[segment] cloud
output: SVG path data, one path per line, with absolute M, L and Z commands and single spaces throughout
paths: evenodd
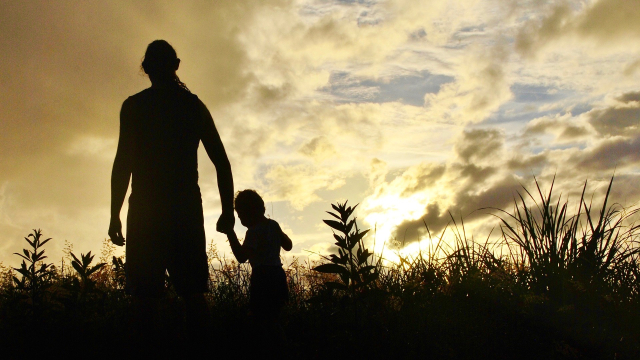
M 333 157 L 336 153 L 335 147 L 324 136 L 320 136 L 314 138 L 310 141 L 299 148 L 299 152 L 305 155 L 310 157 L 316 161 L 323 161 Z
M 623 117 L 621 109 L 636 109 L 639 93 L 632 91 L 614 96 L 595 109 L 575 116 L 568 112 L 535 118 L 524 125 L 519 135 L 508 137 L 505 130 L 499 127 L 486 125 L 481 128 L 468 128 L 458 135 L 453 146 L 455 156 L 442 163 L 426 163 L 410 166 L 394 177 L 384 182 L 379 181 L 374 190 L 363 203 L 361 214 L 371 226 L 376 225 L 379 234 L 400 241 L 404 246 L 427 238 L 427 227 L 433 236 L 452 224 L 452 217 L 458 221 L 461 216 L 469 233 L 478 236 L 487 236 L 496 220 L 487 213 L 495 213 L 496 209 L 508 210 L 524 187 L 533 190 L 533 175 L 544 189 L 555 178 L 555 194 L 576 198 L 585 180 L 597 185 L 612 174 L 615 168 L 626 179 L 615 186 L 623 186 L 636 177 L 626 172 L 640 166 L 640 136 L 631 131 L 626 120 L 634 116 Z M 615 201 L 622 198 L 626 204 L 640 199 L 640 195 L 621 189 L 614 193 Z M 602 124 L 609 124 L 604 132 L 601 124 L 592 125 L 594 119 L 609 119 Z M 535 140 L 536 146 L 520 144 L 520 139 Z M 550 134 L 554 136 L 554 141 L 538 140 Z M 617 129 L 618 136 L 612 133 L 611 127 Z
M 102 157 L 109 161 L 113 160 L 111 154 L 115 153 L 115 151 L 117 144 L 117 140 L 112 138 L 107 138 L 95 136 L 80 136 L 69 144 L 66 150 L 66 154 L 73 156 Z
M 509 170 L 515 172 L 523 172 L 529 175 L 530 174 L 540 173 L 542 169 L 549 165 L 549 160 L 547 154 L 527 154 L 515 153 L 512 158 L 507 161 L 506 165 Z
M 531 20 L 525 24 L 517 35 L 516 39 L 515 48 L 521 55 L 528 57 L 532 57 L 539 48 L 552 40 L 557 39 L 562 33 L 567 31 L 565 28 L 567 20 L 572 14 L 570 6 L 565 3 L 561 3 L 552 8 L 547 15 L 538 19 Z
M 602 43 L 609 41 L 613 41 L 628 42 L 629 38 L 640 36 L 640 7 L 632 1 L 601 0 L 596 2 L 584 12 L 578 15 L 575 21 L 576 31 L 582 36 L 595 38 Z
M 346 102 L 389 102 L 396 101 L 406 104 L 417 106 L 423 106 L 425 93 L 436 93 L 442 84 L 455 80 L 449 76 L 435 75 L 427 71 L 413 72 L 406 70 L 407 75 L 400 70 L 396 70 L 397 73 L 393 73 L 373 79 L 346 72 L 333 72 L 329 79 L 329 84 L 321 89 L 335 97 L 337 101 Z
M 463 132 L 462 137 L 455 145 L 455 149 L 458 156 L 464 163 L 474 163 L 483 162 L 488 159 L 495 158 L 502 149 L 504 142 L 504 135 L 495 129 L 476 129 Z
M 493 209 L 504 209 L 513 203 L 518 193 L 523 190 L 517 178 L 508 175 L 491 184 L 490 187 L 479 192 L 471 192 L 460 189 L 451 206 L 443 208 L 437 201 L 426 205 L 423 215 L 419 219 L 402 221 L 396 228 L 396 238 L 407 244 L 417 241 L 423 236 L 427 235 L 427 225 L 432 236 L 438 235 L 448 226 L 453 226 L 453 221 L 459 222 L 461 217 L 467 222 L 479 219 L 490 220 L 488 213 Z M 481 213 L 476 211 L 480 209 L 487 209 Z
M 419 146 L 419 151 L 405 158 L 407 162 L 412 161 L 427 152 L 438 154 L 439 148 L 443 147 L 451 127 L 438 124 L 429 124 L 421 108 L 396 102 L 382 103 L 349 103 L 337 104 L 327 101 L 298 102 L 292 99 L 280 106 L 275 116 L 268 112 L 260 113 L 245 109 L 243 116 L 225 136 L 230 140 L 224 143 L 230 153 L 234 174 L 238 174 L 234 180 L 239 187 L 256 187 L 255 183 L 260 182 L 259 187 L 275 199 L 289 201 L 295 209 L 302 209 L 323 199 L 319 194 L 337 189 L 336 184 L 342 184 L 348 178 L 357 174 L 368 174 L 371 170 L 369 166 L 372 157 L 396 157 L 399 150 L 404 147 L 405 151 Z M 381 159 L 379 164 L 374 162 L 374 181 L 384 180 L 384 166 Z M 444 135 L 441 141 L 434 141 L 429 144 L 423 144 L 423 135 L 437 133 Z M 215 195 L 217 188 L 208 185 L 208 190 L 202 192 Z M 308 133 L 317 135 L 309 138 Z
M 639 133 L 640 119 L 640 92 L 631 91 L 609 99 L 605 102 L 607 107 L 599 107 L 592 110 L 585 114 L 588 121 L 598 133 L 600 135 L 605 137 L 612 136 L 634 136 Z
M 442 85 L 437 93 L 427 93 L 424 98 L 426 107 L 431 117 L 440 121 L 449 121 L 462 124 L 475 123 L 484 120 L 512 97 L 508 79 L 505 70 L 508 55 L 502 45 L 493 48 L 490 52 L 483 54 L 473 53 L 472 59 L 463 59 L 458 66 L 456 80 Z
M 452 39 L 453 35 L 472 24 L 485 23 L 490 22 L 504 15 L 504 7 L 493 8 L 494 12 L 486 6 L 486 2 L 475 0 L 451 1 L 442 1 L 436 2 L 425 0 L 398 0 L 387 2 L 385 5 L 394 16 L 393 21 L 393 26 L 412 28 L 412 33 L 420 29 L 425 33 L 421 37 L 434 44 L 441 45 L 448 44 Z M 484 21 L 476 21 L 481 18 Z
M 533 139 L 547 134 L 554 135 L 553 144 L 600 144 L 600 140 L 611 137 L 634 138 L 639 134 L 640 116 L 640 93 L 633 91 L 629 91 L 616 96 L 607 96 L 604 103 L 574 117 L 570 112 L 561 113 L 535 118 L 527 123 L 522 134 L 522 139 Z
M 490 166 L 481 166 L 460 162 L 453 162 L 449 164 L 436 164 L 424 163 L 412 166 L 390 181 L 380 183 L 362 205 L 361 214 L 372 227 L 375 223 L 380 236 L 389 236 L 407 244 L 416 241 L 427 234 L 426 224 L 433 235 L 443 230 L 451 221 L 451 216 L 458 218 L 462 216 L 468 221 L 474 221 L 482 215 L 475 211 L 481 208 L 503 208 L 512 202 L 521 185 L 519 179 L 512 174 Z M 500 165 L 500 159 L 495 157 L 496 164 Z
M 626 167 L 640 164 L 640 135 L 630 139 L 622 137 L 614 137 L 604 140 L 597 145 L 575 157 L 578 165 L 579 166 L 589 170 L 600 170 L 598 171 L 620 169 Z
M 394 238 L 405 243 L 414 242 L 426 234 L 425 222 L 433 234 L 442 231 L 451 220 L 449 213 L 467 217 L 480 207 L 502 207 L 506 200 L 512 200 L 511 190 L 520 185 L 512 174 L 499 170 L 503 160 L 502 148 L 504 143 L 504 134 L 495 129 L 476 129 L 463 132 L 459 137 L 454 147 L 458 156 L 450 159 L 447 163 L 422 163 L 411 166 L 390 181 L 380 182 L 369 197 L 364 200 L 361 211 L 366 221 L 371 225 L 376 224 L 378 233 L 384 238 Z
M 557 114 L 534 119 L 526 124 L 523 135 L 524 138 L 531 138 L 539 135 L 548 134 L 554 135 L 554 142 L 560 144 L 565 144 L 578 142 L 587 140 L 593 136 L 594 132 L 585 116 L 574 117 L 568 112 L 563 114 Z
M 628 77 L 632 76 L 639 68 L 640 70 L 640 60 L 636 60 L 631 62 L 624 67 L 623 74 Z
M 388 167 L 387 163 L 377 158 L 373 158 L 370 163 L 369 180 L 370 187 L 373 188 L 378 186 L 383 183 L 388 172 Z
M 640 123 L 640 107 L 637 102 L 635 107 L 612 107 L 600 110 L 601 109 L 589 111 L 589 122 L 600 134 L 610 136 L 623 135 L 627 135 L 638 132 Z
M 523 25 L 516 37 L 515 49 L 522 55 L 526 57 L 533 57 L 542 49 L 552 43 L 565 38 L 587 39 L 595 41 L 598 46 L 629 45 L 629 39 L 640 36 L 640 9 L 634 1 L 605 0 L 599 0 L 583 6 L 577 6 L 567 1 L 563 1 L 548 8 L 545 14 L 530 20 Z
M 401 180 L 403 189 L 400 193 L 401 196 L 408 197 L 417 192 L 426 190 L 434 187 L 439 180 L 443 177 L 446 169 L 446 165 L 427 163 L 423 163 L 412 167 L 402 174 Z
M 640 91 L 633 91 L 620 95 L 622 96 L 617 97 L 616 100 L 627 104 L 631 102 L 640 102 Z
M 265 200 L 272 201 L 287 200 L 296 210 L 301 210 L 306 206 L 320 199 L 315 192 L 320 189 L 336 189 L 344 185 L 346 179 L 338 174 L 318 168 L 301 164 L 295 165 L 279 165 L 272 166 L 264 175 L 267 190 Z

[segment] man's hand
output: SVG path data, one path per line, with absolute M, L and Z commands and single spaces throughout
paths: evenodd
M 111 218 L 108 233 L 113 244 L 118 246 L 122 246 L 125 244 L 125 240 L 122 234 L 122 226 L 121 222 L 119 218 Z
M 235 222 L 235 218 L 234 213 L 229 211 L 225 212 L 223 211 L 217 222 L 216 230 L 219 232 L 227 234 L 233 230 Z

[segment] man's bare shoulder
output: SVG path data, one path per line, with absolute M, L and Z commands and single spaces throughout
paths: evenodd
M 130 111 L 136 108 L 140 105 L 145 102 L 145 99 L 149 99 L 148 98 L 150 94 L 150 88 L 148 88 L 128 97 L 128 98 L 123 101 L 122 108 L 124 110 L 130 110 Z
M 148 97 L 152 91 L 151 88 L 148 88 L 128 97 L 125 101 L 125 103 L 127 102 L 132 103 L 132 104 L 140 101 L 144 98 Z
M 199 114 L 205 118 L 210 117 L 210 113 L 208 109 L 204 103 L 197 95 L 192 95 L 194 96 L 196 105 L 198 109 Z

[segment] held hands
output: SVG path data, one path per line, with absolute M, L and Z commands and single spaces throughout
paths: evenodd
M 232 232 L 233 232 L 233 228 L 235 223 L 235 217 L 233 212 L 231 211 L 226 211 L 228 212 L 223 211 L 217 222 L 216 230 L 221 233 L 229 234 L 227 233 Z
M 122 226 L 121 222 L 119 218 L 111 218 L 108 233 L 113 244 L 118 246 L 122 246 L 125 244 L 125 240 L 122 234 Z

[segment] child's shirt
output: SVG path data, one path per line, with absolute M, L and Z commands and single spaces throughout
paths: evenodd
M 255 255 L 249 261 L 253 269 L 259 266 L 282 266 L 280 258 L 280 250 L 282 237 L 286 236 L 282 231 L 278 223 L 270 218 L 247 230 L 243 245 L 252 249 Z

